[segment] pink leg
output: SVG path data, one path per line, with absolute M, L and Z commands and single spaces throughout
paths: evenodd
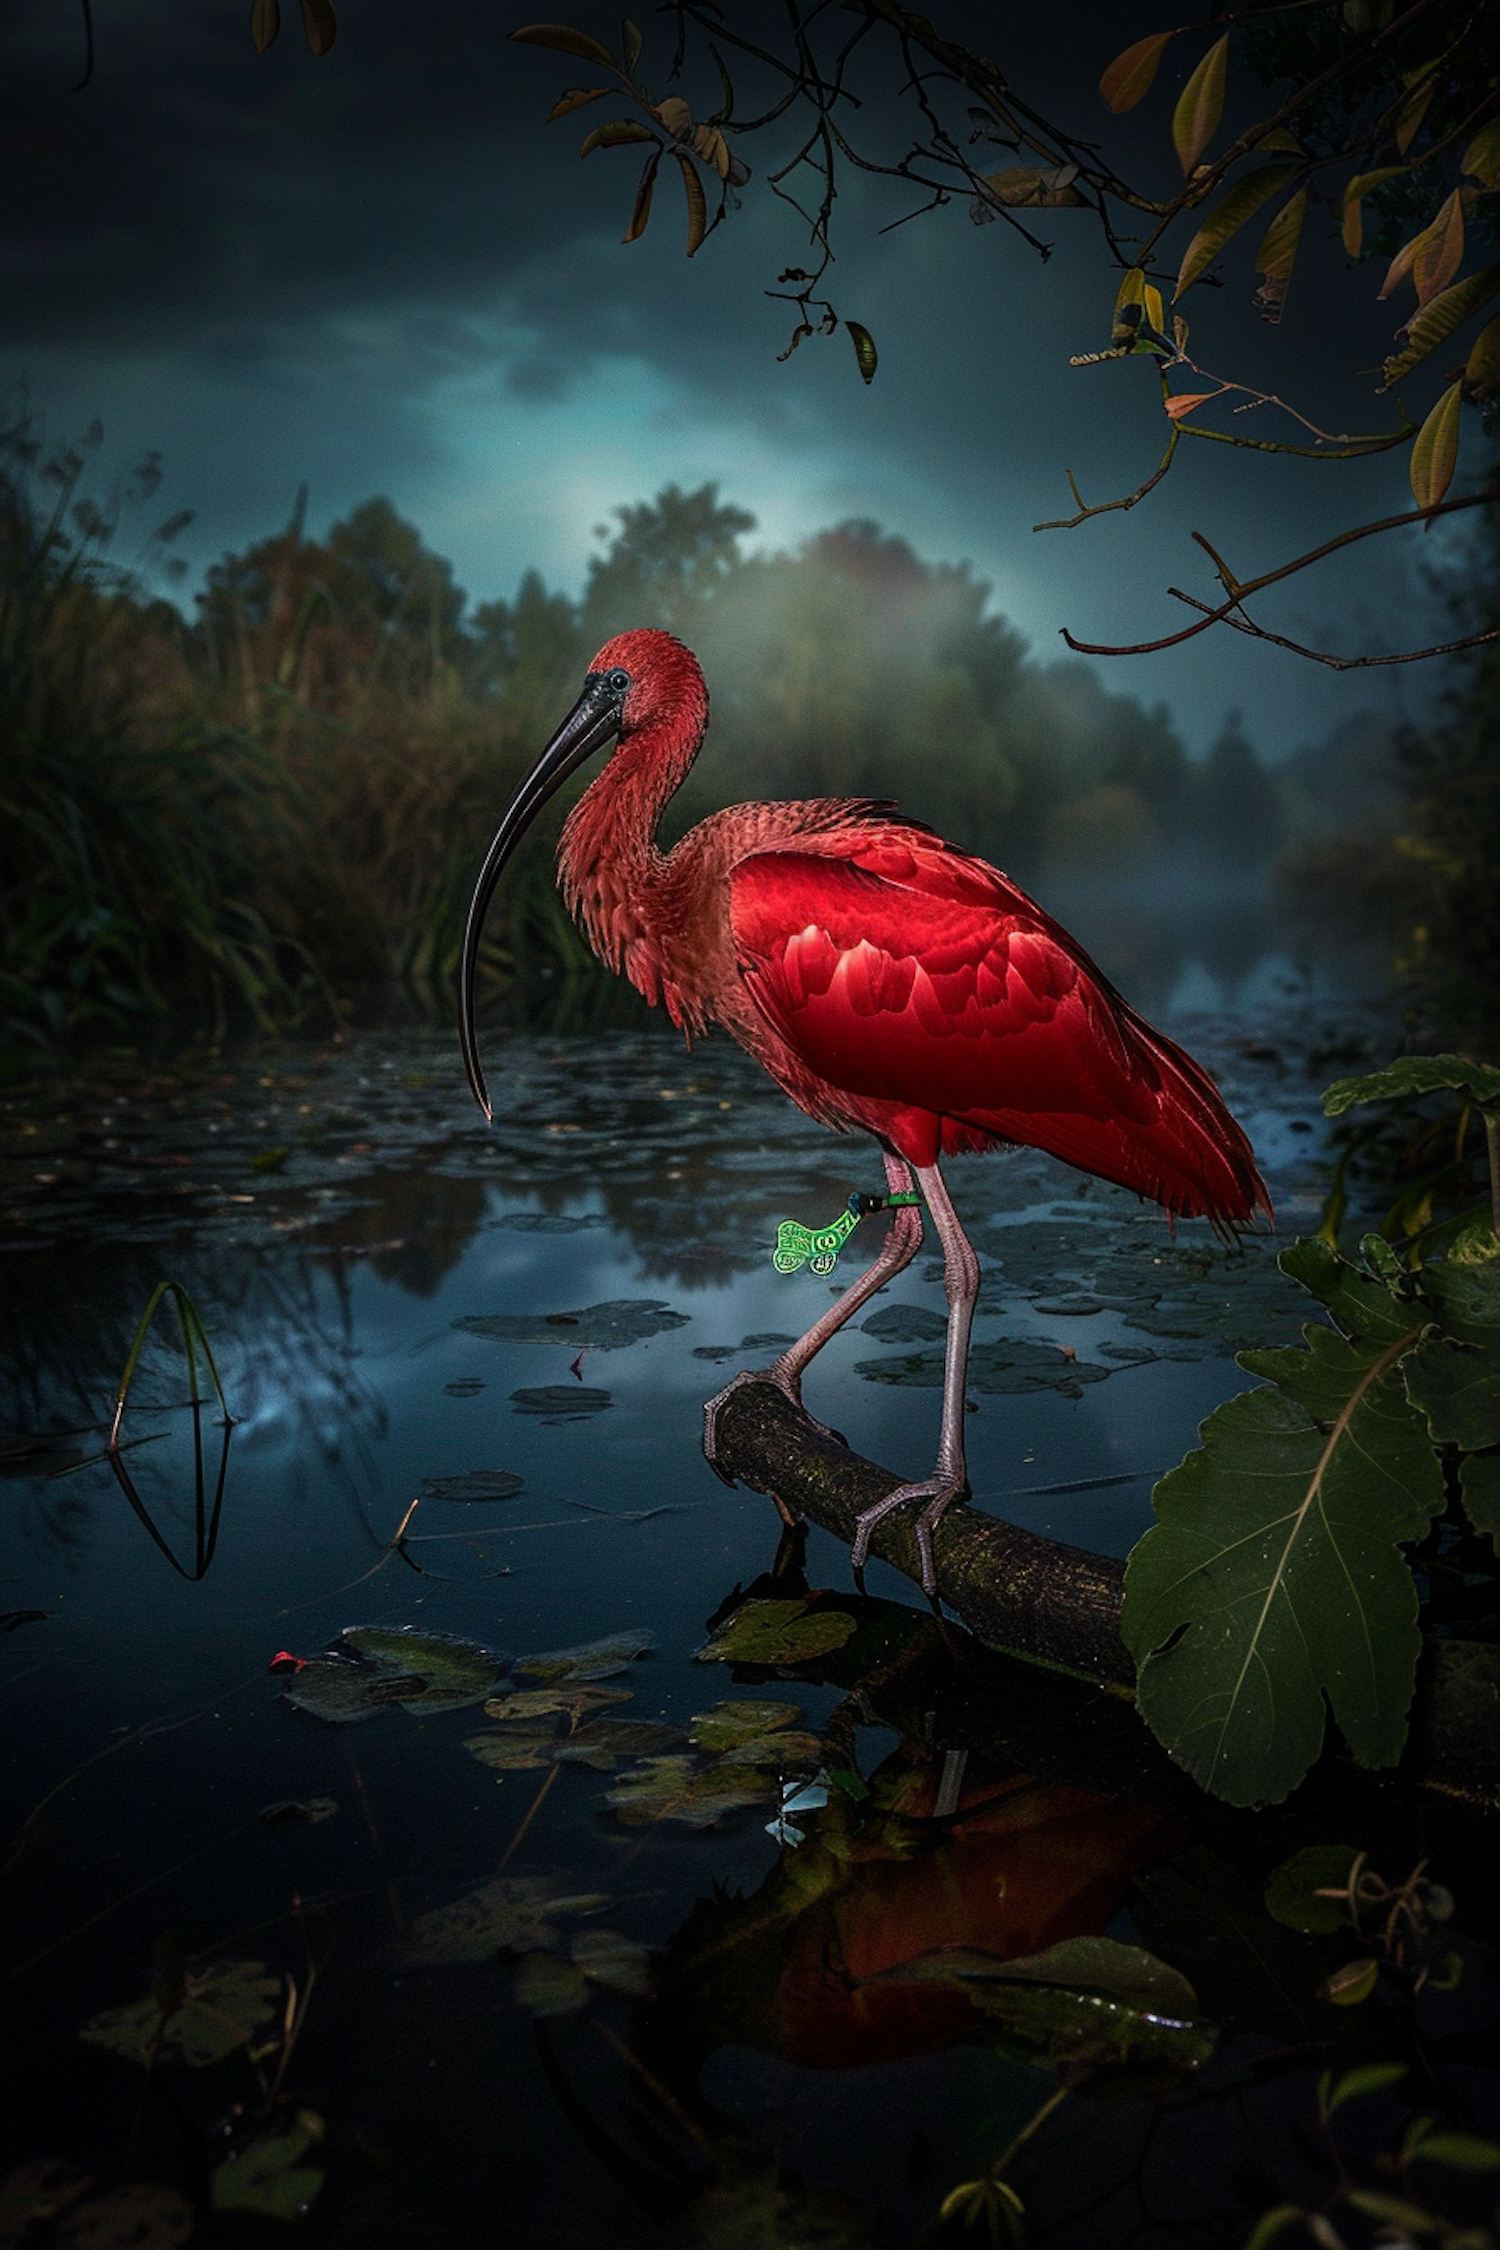
M 877 1257 L 807 1332 L 764 1371 L 744 1371 L 705 1405 L 704 1452 L 711 1465 L 716 1465 L 716 1422 L 719 1411 L 733 1391 L 750 1382 L 772 1382 L 800 1407 L 800 1378 L 815 1355 L 879 1289 L 911 1262 L 922 1242 L 923 1230 L 920 1207 L 909 1205 L 896 1207 L 886 1239 Z M 886 1154 L 884 1162 L 889 1192 L 896 1194 L 912 1192 L 912 1171 L 903 1161 Z
M 965 1384 L 971 1322 L 979 1285 L 979 1262 L 959 1223 L 938 1168 L 916 1168 L 916 1176 L 943 1248 L 949 1319 L 946 1341 L 941 1429 L 934 1473 L 927 1479 L 899 1487 L 879 1503 L 859 1515 L 851 1560 L 856 1571 L 865 1566 L 872 1529 L 889 1513 L 911 1501 L 927 1501 L 916 1520 L 915 1529 L 923 1588 L 930 1596 L 937 1590 L 932 1538 L 935 1525 L 950 1502 L 967 1494 L 964 1440 Z

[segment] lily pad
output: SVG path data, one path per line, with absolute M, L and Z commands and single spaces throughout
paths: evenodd
M 829 1653 L 843 1645 L 856 1631 L 856 1620 L 845 1611 L 812 1608 L 806 1601 L 747 1601 L 696 1655 L 696 1661 L 737 1663 L 752 1665 L 794 1665 Z
M 550 1952 L 532 1952 L 522 1957 L 513 1973 L 512 1988 L 516 1999 L 536 2016 L 544 2019 L 577 2012 L 586 2005 L 589 1997 L 588 1981 L 580 1968 Z
M 524 1656 L 516 1660 L 511 1675 L 514 1679 L 549 1686 L 566 1682 L 594 1682 L 622 1673 L 629 1663 L 654 1653 L 654 1636 L 642 1629 L 623 1629 L 592 1642 L 567 1649 Z
M 616 1718 L 600 1718 L 587 1723 L 570 1735 L 563 1736 L 552 1753 L 556 1762 L 583 1765 L 602 1771 L 612 1771 L 624 1758 L 638 1758 L 665 1750 L 681 1741 L 680 1729 L 660 1723 Z
M 524 1388 L 511 1393 L 512 1408 L 515 1413 L 537 1416 L 549 1425 L 554 1426 L 585 1419 L 606 1409 L 612 1404 L 611 1393 L 579 1384 L 571 1387 L 559 1385 Z
M 339 1809 L 337 1801 L 329 1797 L 316 1797 L 307 1799 L 274 1801 L 261 1808 L 259 1818 L 262 1825 L 268 1828 L 319 1824 L 335 1816 Z
M 593 1983 L 635 1998 L 647 1998 L 654 1987 L 650 1956 L 646 1949 L 618 1932 L 604 1928 L 592 1928 L 578 1932 L 571 1947 L 573 1964 Z
M 1347 1896 L 1348 1881 L 1358 1855 L 1352 1846 L 1313 1846 L 1305 1847 L 1274 1868 L 1264 1896 L 1268 1912 L 1284 1926 L 1313 1935 L 1329 1934 L 1349 1927 L 1351 1919 Z M 1319 1895 L 1333 1891 L 1341 1892 L 1342 1896 Z
M 882 1308 L 860 1324 L 861 1332 L 880 1343 L 897 1344 L 930 1342 L 945 1337 L 948 1325 L 946 1318 L 923 1306 L 899 1304 Z
M 748 1335 L 737 1344 L 719 1344 L 696 1347 L 691 1354 L 694 1358 L 718 1364 L 743 1354 L 768 1350 L 782 1351 L 797 1339 L 783 1332 L 768 1332 Z
M 795 1726 L 802 1716 L 800 1707 L 784 1702 L 757 1700 L 732 1700 L 717 1703 L 704 1712 L 693 1716 L 689 1723 L 689 1738 L 696 1746 L 712 1754 L 721 1754 L 741 1748 L 779 1730 Z
M 777 1783 L 761 1769 L 702 1765 L 687 1755 L 653 1757 L 623 1773 L 604 1799 L 626 1826 L 645 1826 L 667 1819 L 700 1829 L 715 1826 L 732 1812 L 775 1800 L 779 1794 Z
M 470 1753 L 492 1769 L 503 1772 L 540 1769 L 553 1762 L 555 1749 L 562 1737 L 562 1721 L 539 1719 L 528 1724 L 494 1728 L 466 1737 L 463 1745 Z
M 564 1940 L 553 1918 L 593 1915 L 611 1903 L 605 1894 L 561 1895 L 561 1886 L 555 1879 L 498 1877 L 457 1899 L 414 1920 L 397 1956 L 405 1964 L 439 1966 L 487 1961 L 502 1956 L 561 1950 Z
M 31 2160 L 12 2169 L 0 2185 L 0 2245 L 9 2250 L 33 2227 L 51 2220 L 85 2193 L 92 2183 L 91 2176 L 65 2162 L 46 2158 Z
M 419 1496 L 424 1500 L 470 1503 L 504 1501 L 524 1489 L 524 1479 L 517 1474 L 501 1470 L 490 1470 L 424 1479 Z
M 522 1690 L 488 1699 L 483 1707 L 487 1714 L 506 1723 L 526 1722 L 557 1715 L 574 1718 L 633 1700 L 633 1691 L 585 1683 L 561 1683 L 553 1687 Z
M 216 2165 L 210 2179 L 210 2203 L 215 2210 L 249 2211 L 291 2224 L 303 2216 L 325 2182 L 323 2167 L 303 2164 L 300 2159 L 323 2138 L 323 2120 L 310 2110 L 301 2110 L 292 2124 L 279 2132 L 259 2135 Z
M 259 2030 L 280 2013 L 283 2002 L 282 1980 L 259 1961 L 226 1961 L 183 1979 L 179 2004 L 166 2010 L 154 1994 L 141 2002 L 95 2015 L 82 2026 L 80 2037 L 147 2068 L 158 2059 L 172 2058 L 194 2068 L 209 2067 L 247 2045 Z
M 573 1311 L 550 1313 L 469 1315 L 453 1323 L 459 1330 L 491 1340 L 512 1343 L 551 1343 L 567 1345 L 571 1349 L 612 1350 L 626 1347 L 654 1335 L 687 1326 L 689 1316 L 678 1313 L 661 1300 L 615 1300 Z
M 347 1627 L 325 1653 L 307 1660 L 287 1680 L 282 1692 L 287 1701 L 328 1723 L 347 1724 L 372 1717 L 393 1704 L 419 1714 L 470 1707 L 490 1695 L 507 1668 L 507 1659 L 491 1650 L 456 1637 L 403 1628 Z
M 1072 1357 L 1060 1346 L 1036 1339 L 1000 1339 L 975 1344 L 968 1357 L 967 1390 L 986 1395 L 1008 1395 L 1046 1389 L 1072 1393 L 1080 1386 L 1104 1380 L 1113 1370 Z M 936 1350 L 856 1363 L 854 1373 L 867 1380 L 906 1387 L 941 1388 L 944 1378 L 944 1355 Z

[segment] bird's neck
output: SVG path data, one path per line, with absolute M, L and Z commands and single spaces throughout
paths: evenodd
M 707 718 L 706 696 L 701 694 L 666 718 L 641 727 L 624 740 L 566 820 L 558 852 L 560 881 L 567 904 L 583 925 L 592 950 L 615 971 L 625 970 L 645 990 L 659 966 L 636 957 L 650 946 L 650 909 L 666 863 L 654 840 L 662 811 L 688 772 L 700 747 Z

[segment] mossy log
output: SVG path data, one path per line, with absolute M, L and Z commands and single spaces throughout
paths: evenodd
M 1134 1663 L 1119 1634 L 1125 1564 L 1114 1558 L 1050 1540 L 957 1502 L 944 1513 L 934 1541 L 939 1598 L 982 1642 L 1012 1655 L 1119 1688 L 1134 1683 Z M 752 1381 L 732 1391 L 717 1424 L 717 1465 L 723 1474 L 778 1498 L 787 1508 L 852 1545 L 856 1517 L 905 1481 L 897 1473 L 854 1454 L 820 1429 L 774 1385 Z M 1403 1773 L 1420 1785 L 1488 1812 L 1500 1812 L 1500 1646 L 1433 1638 L 1425 1648 Z M 898 1511 L 875 1526 L 870 1552 L 920 1584 L 919 1564 L 910 1511 Z

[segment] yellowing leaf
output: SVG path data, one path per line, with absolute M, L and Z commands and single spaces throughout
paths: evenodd
M 1201 226 L 1188 245 L 1180 268 L 1175 294 L 1178 299 L 1218 256 L 1233 236 L 1265 202 L 1293 179 L 1299 167 L 1293 164 L 1271 164 L 1242 176 Z
M 1101 76 L 1099 90 L 1107 106 L 1116 113 L 1127 111 L 1143 100 L 1153 84 L 1161 56 L 1174 33 L 1168 32 L 1149 36 L 1133 44 L 1114 59 Z
M 866 385 L 872 382 L 879 362 L 875 344 L 868 330 L 861 324 L 852 320 L 844 322 L 853 344 L 860 373 Z
M 252 11 L 252 38 L 257 51 L 265 52 L 280 33 L 280 14 L 278 0 L 254 0 Z
M 1145 322 L 1160 335 L 1164 326 L 1165 316 L 1161 292 L 1153 284 L 1147 283 L 1143 299 Z
M 706 199 L 701 178 L 695 161 L 684 150 L 673 150 L 682 173 L 687 211 L 686 256 L 692 257 L 704 239 L 707 229 Z
M 1164 403 L 1167 416 L 1176 423 L 1197 407 L 1219 394 L 1178 394 L 1167 397 Z
M 704 125 L 696 129 L 693 136 L 693 145 L 704 161 L 711 165 L 721 180 L 727 180 L 730 171 L 731 159 L 727 143 L 722 132 L 716 126 Z
M 629 223 L 621 242 L 629 243 L 639 238 L 644 232 L 649 220 L 656 176 L 662 152 L 658 147 L 647 157 L 638 183 Z
M 687 102 L 678 96 L 669 96 L 655 106 L 654 114 L 658 117 L 667 131 L 677 138 L 682 138 L 692 127 L 692 116 Z
M 1414 442 L 1410 465 L 1410 485 L 1419 508 L 1433 508 L 1444 498 L 1454 473 L 1458 450 L 1462 381 L 1455 381 L 1444 393 L 1425 420 Z
M 1413 258 L 1411 272 L 1419 303 L 1424 307 L 1449 285 L 1462 261 L 1465 245 L 1464 190 L 1456 189 L 1446 198 L 1435 219 L 1419 240 Z
M 1217 129 L 1222 116 L 1226 86 L 1229 37 L 1226 33 L 1208 50 L 1191 75 L 1175 108 L 1172 130 L 1174 145 L 1184 174 L 1190 173 Z
M 1306 189 L 1298 191 L 1274 218 L 1263 239 L 1256 257 L 1256 273 L 1261 278 L 1255 299 L 1265 319 L 1274 323 L 1280 320 L 1299 243 L 1307 202 Z
M 625 19 L 622 25 L 622 44 L 624 69 L 627 76 L 633 76 L 640 58 L 643 44 L 642 32 L 632 20 Z
M 1468 356 L 1464 379 L 1473 396 L 1484 403 L 1500 394 L 1500 315 L 1496 315 L 1481 332 Z
M 1345 186 L 1342 209 L 1342 236 L 1344 248 L 1350 257 L 1358 257 L 1362 247 L 1362 198 L 1375 187 L 1409 169 L 1405 166 L 1388 166 L 1355 176 Z
M 330 0 L 300 0 L 305 35 L 310 49 L 314 56 L 320 58 L 331 50 L 337 35 L 337 23 Z
M 656 137 L 641 120 L 620 119 L 609 121 L 588 133 L 580 149 L 580 156 L 585 157 L 596 148 L 656 141 Z
M 603 97 L 611 89 L 601 88 L 572 88 L 565 91 L 548 113 L 547 122 L 556 121 L 577 109 Z
M 1057 208 L 1080 206 L 1085 199 L 1072 184 L 1078 169 L 1076 165 L 1054 168 L 1029 166 L 1013 167 L 985 176 L 985 185 L 994 201 L 1009 207 Z
M 1484 185 L 1493 189 L 1500 189 L 1500 116 L 1489 121 L 1466 147 L 1460 160 L 1460 171 L 1467 176 L 1479 179 Z
M 543 23 L 525 26 L 511 32 L 508 36 L 512 41 L 544 47 L 611 70 L 616 67 L 614 57 L 602 44 L 591 37 L 568 26 Z
M 1450 286 L 1416 314 L 1407 327 L 1405 347 L 1385 363 L 1381 388 L 1388 390 L 1408 374 L 1500 289 L 1500 265 L 1492 265 Z
M 1402 105 L 1395 122 L 1395 137 L 1399 151 L 1405 156 L 1422 123 L 1437 87 L 1438 80 L 1435 68 L 1429 68 L 1413 88 Z

